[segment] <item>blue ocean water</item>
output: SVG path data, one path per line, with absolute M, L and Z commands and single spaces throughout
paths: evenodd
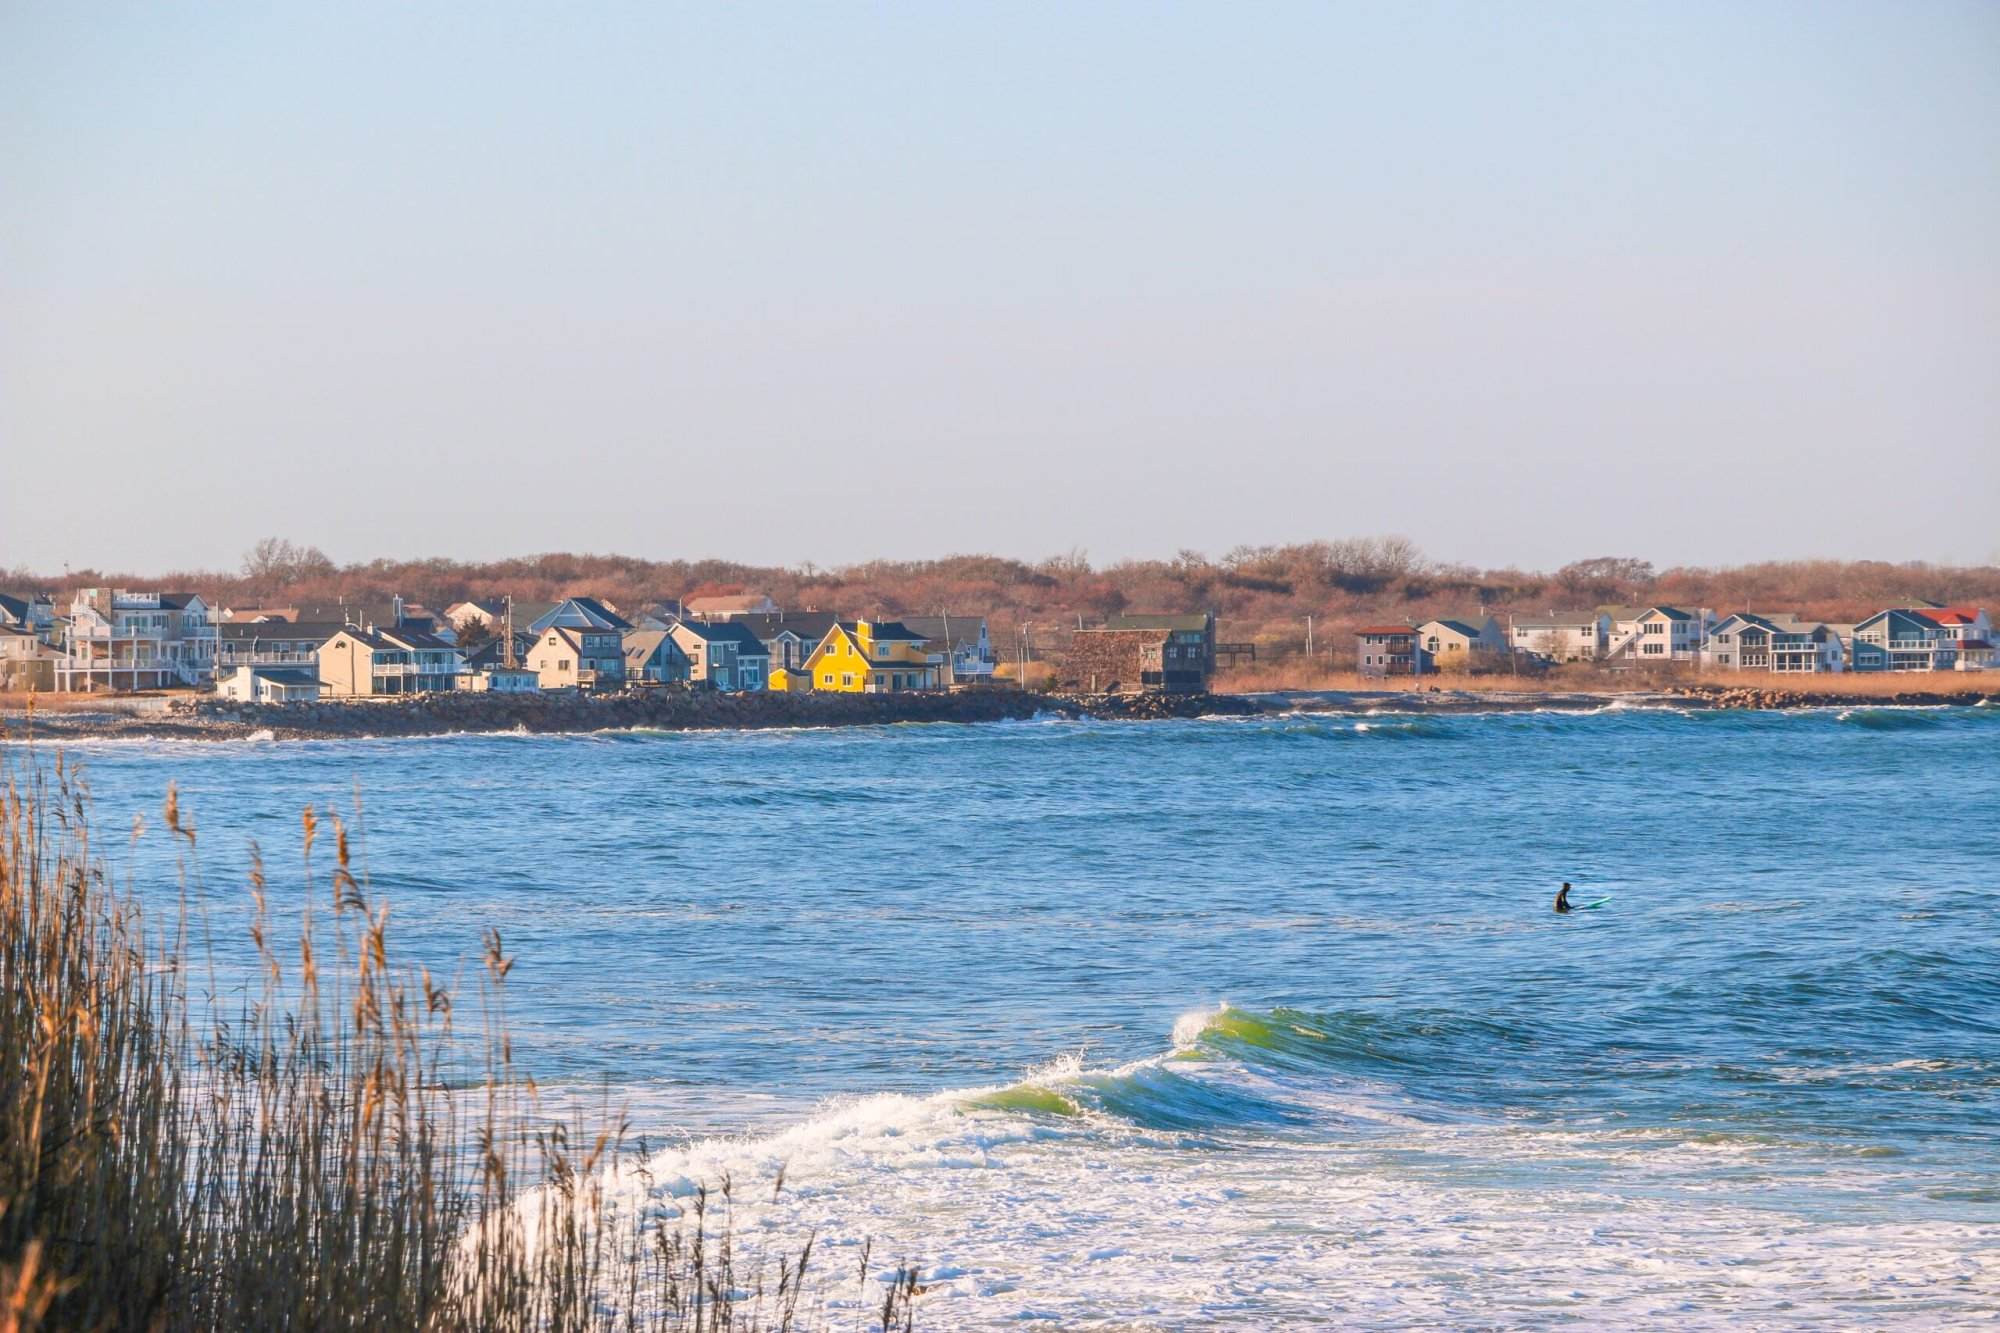
M 200 831 L 202 890 L 224 973 L 241 963 L 246 847 L 262 846 L 280 913 L 296 889 L 301 807 L 360 808 L 368 895 L 389 903 L 400 950 L 442 972 L 470 966 L 490 925 L 519 960 L 508 993 L 519 1058 L 549 1086 L 611 1091 L 654 1154 L 639 1190 L 669 1199 L 691 1179 L 787 1170 L 787 1194 L 745 1221 L 776 1243 L 816 1226 L 829 1246 L 873 1243 L 924 1268 L 929 1327 L 979 1327 L 1036 1317 L 1070 1328 L 1412 1323 L 1762 1325 L 1976 1322 L 2000 1309 L 2000 709 L 1701 712 L 1613 708 L 1591 714 L 1310 716 L 1130 724 L 1061 722 L 769 732 L 79 747 L 103 828 L 153 820 L 170 779 Z M 152 835 L 106 855 L 147 892 L 175 892 L 169 840 Z M 1604 909 L 1559 917 L 1550 902 L 1563 879 Z

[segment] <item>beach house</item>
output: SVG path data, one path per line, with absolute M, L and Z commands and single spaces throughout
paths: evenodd
M 1962 606 L 1927 608 L 1921 613 L 1936 626 L 1941 637 L 1950 641 L 1956 653 L 1955 668 L 1961 671 L 1987 670 L 1993 665 L 1995 655 L 1992 624 L 1984 608 Z
M 58 691 L 137 690 L 202 685 L 212 680 L 216 654 L 216 627 L 207 602 L 195 593 L 134 592 L 107 587 L 79 589 L 71 603 L 69 619 L 61 634 L 62 657 L 55 666 Z
M 217 626 L 217 677 L 231 676 L 241 666 L 295 669 L 316 672 L 318 647 L 344 627 L 343 622 L 317 623 L 272 620 L 268 621 L 230 621 Z
M 1610 633 L 1601 656 L 1605 662 L 1622 667 L 1696 662 L 1712 618 L 1707 611 L 1690 611 L 1670 606 L 1653 606 L 1638 610 L 1622 608 L 1611 616 Z
M 1439 619 L 1428 621 L 1416 627 L 1421 644 L 1434 669 L 1442 671 L 1460 671 L 1484 669 L 1502 664 L 1507 656 L 1507 638 L 1497 621 L 1490 615 L 1477 620 Z
M 318 677 L 322 694 L 333 697 L 375 697 L 447 691 L 458 687 L 464 661 L 455 646 L 427 630 L 346 625 L 329 637 L 316 651 Z
M 61 653 L 26 626 L 0 623 L 0 691 L 53 691 L 55 687 L 55 669 Z
M 1607 614 L 1590 611 L 1551 611 L 1543 615 L 1514 616 L 1510 621 L 1509 644 L 1514 652 L 1549 662 L 1595 661 L 1603 654 L 1609 637 L 1611 618 Z
M 994 678 L 996 662 L 985 616 L 962 615 L 904 616 L 900 622 L 923 637 L 924 652 L 942 659 L 942 683 L 946 685 L 989 684 Z
M 1932 672 L 1958 669 L 1959 639 L 1937 622 L 1929 611 L 1888 609 L 1856 624 L 1852 644 L 1852 669 L 1858 672 Z
M 800 612 L 754 613 L 730 617 L 729 622 L 744 628 L 762 643 L 769 658 L 769 671 L 799 671 L 814 650 L 838 621 L 837 615 L 830 612 L 804 611 Z
M 1845 642 L 1836 628 L 1822 622 L 1804 621 L 1792 616 L 1741 612 L 1727 616 L 1713 626 L 1698 656 L 1703 669 L 1774 672 L 1790 674 L 1843 672 L 1846 668 Z
M 625 678 L 628 683 L 662 684 L 669 683 L 684 683 L 690 681 L 690 664 L 688 655 L 666 629 L 632 629 L 621 636 L 625 657 Z
M 572 597 L 556 604 L 526 623 L 528 632 L 538 636 L 551 628 L 558 627 L 574 629 L 622 632 L 634 627 L 607 604 L 591 597 Z M 523 623 L 518 605 L 515 616 L 517 626 Z
M 0 593 L 0 627 L 23 630 L 48 642 L 54 641 L 56 619 L 53 599 L 46 594 Z
M 1418 628 L 1410 625 L 1377 624 L 1360 626 L 1355 630 L 1357 672 L 1366 677 L 1383 677 L 1427 674 L 1434 669 Z
M 589 690 L 618 689 L 625 681 L 625 650 L 622 629 L 606 626 L 552 623 L 539 630 L 522 663 L 536 672 L 541 689 L 579 688 Z
M 770 653 L 763 643 L 743 625 L 729 621 L 677 620 L 666 630 L 688 659 L 690 682 L 724 692 L 761 691 L 768 685 Z
M 315 668 L 255 666 L 244 664 L 222 673 L 217 683 L 217 694 L 224 698 L 240 702 L 277 703 L 317 700 L 322 692 Z
M 925 637 L 898 621 L 858 621 L 836 623 L 808 658 L 803 670 L 810 674 L 814 689 L 822 691 L 887 693 L 938 688 L 941 659 L 925 650 Z

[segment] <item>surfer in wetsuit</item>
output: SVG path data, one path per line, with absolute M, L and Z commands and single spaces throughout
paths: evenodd
M 1563 882 L 1554 902 L 1554 911 L 1559 914 L 1565 914 L 1576 910 L 1567 900 L 1572 887 L 1569 882 Z

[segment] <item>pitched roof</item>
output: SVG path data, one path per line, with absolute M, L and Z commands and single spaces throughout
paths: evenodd
M 738 646 L 738 656 L 769 656 L 769 650 L 764 641 L 739 622 L 733 620 L 709 625 L 715 632 L 711 637 L 711 641 L 722 642 L 735 642 Z
M 1357 627 L 1354 632 L 1363 635 L 1413 635 L 1417 633 L 1416 627 L 1405 624 L 1398 625 L 1365 625 Z
M 852 636 L 859 638 L 861 623 L 867 623 L 869 630 L 869 637 L 876 641 L 894 641 L 923 642 L 925 637 L 911 629 L 901 621 L 893 620 L 876 621 L 844 621 L 838 622 L 843 630 Z
M 727 622 L 708 622 L 677 617 L 672 623 L 667 632 L 685 631 L 703 642 L 720 642 L 732 637 L 722 633 L 724 626 Z
M 466 660 L 468 666 L 482 669 L 504 665 L 505 636 L 497 635 L 468 654 Z M 519 628 L 513 634 L 515 655 L 517 659 L 524 657 L 533 644 L 536 637 Z
M 1923 627 L 1933 629 L 1941 628 L 1938 622 L 1927 612 L 1904 608 L 1890 608 L 1867 618 L 1858 624 L 1870 624 L 1889 617 L 1899 617 Z
M 302 622 L 348 623 L 362 625 L 371 624 L 381 627 L 435 625 L 442 618 L 413 603 L 402 603 L 400 622 L 394 601 L 382 603 L 336 603 L 299 607 L 294 610 L 293 619 Z
M 415 629 L 406 625 L 393 627 L 377 626 L 376 637 L 389 641 L 392 645 L 413 649 L 452 649 L 454 645 L 427 631 Z
M 839 620 L 833 612 L 806 611 L 750 614 L 734 617 L 731 622 L 745 627 L 762 641 L 768 643 L 788 631 L 794 633 L 803 641 L 816 644 Z
M 950 641 L 955 645 L 976 644 L 986 623 L 984 616 L 953 615 L 949 616 L 915 616 L 903 618 L 903 624 L 929 642 L 943 641 L 946 637 L 948 624 Z
M 572 597 L 556 605 L 530 623 L 529 630 L 538 634 L 552 627 L 604 630 L 623 630 L 632 628 L 631 624 L 592 597 Z M 520 623 L 520 608 L 516 607 L 516 624 Z
M 622 640 L 624 655 L 631 668 L 638 669 L 664 649 L 673 655 L 685 658 L 685 653 L 667 630 L 633 630 L 625 632 Z
M 1419 629 L 1439 626 L 1469 638 L 1480 638 L 1484 632 L 1483 627 L 1475 626 L 1460 620 L 1444 618 L 1439 618 L 1425 622 Z
M 253 676 L 288 686 L 317 686 L 319 682 L 317 677 L 300 670 L 263 667 L 250 667 L 242 669 L 250 670 Z
M 8 594 L 0 593 L 0 614 L 13 621 L 25 621 L 29 614 L 29 601 Z

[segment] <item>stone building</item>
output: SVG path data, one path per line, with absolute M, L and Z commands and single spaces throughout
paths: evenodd
M 1079 630 L 1071 635 L 1058 675 L 1065 685 L 1095 693 L 1194 693 L 1207 689 L 1214 659 L 1213 617 L 1199 614 L 1186 616 L 1130 616 L 1116 618 L 1104 628 Z

